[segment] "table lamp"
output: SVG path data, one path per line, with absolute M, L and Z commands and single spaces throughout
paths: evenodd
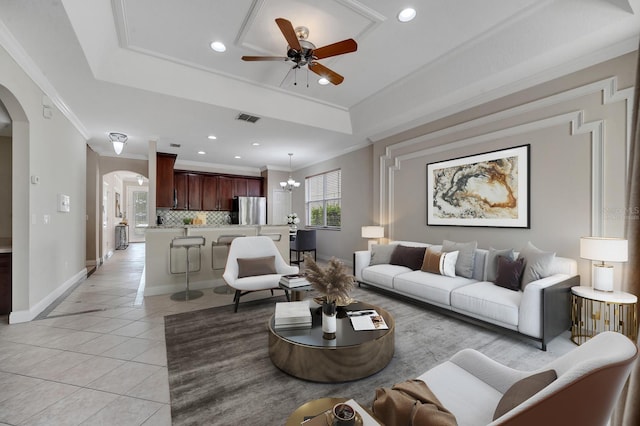
M 375 243 L 375 239 L 379 239 L 384 237 L 384 227 L 380 226 L 362 226 L 361 230 L 361 234 L 362 238 L 369 238 L 368 245 L 368 249 L 371 250 L 371 246 Z
M 614 288 L 614 279 L 613 266 L 607 265 L 604 262 L 626 262 L 628 259 L 628 244 L 626 239 L 601 237 L 582 237 L 580 240 L 580 257 L 586 259 L 598 261 L 602 263 L 592 265 L 594 266 L 593 278 L 593 288 L 596 290 L 612 292 Z

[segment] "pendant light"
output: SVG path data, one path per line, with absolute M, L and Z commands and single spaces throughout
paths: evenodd
M 284 189 L 290 191 L 300 186 L 300 182 L 298 182 L 293 179 L 291 174 L 292 170 L 292 159 L 293 153 L 289 153 L 289 166 L 290 171 L 288 180 L 280 182 L 280 186 Z

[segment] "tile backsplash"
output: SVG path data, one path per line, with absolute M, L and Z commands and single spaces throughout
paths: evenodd
M 209 225 L 224 225 L 230 223 L 230 212 L 226 211 L 209 211 L 203 212 L 179 210 L 159 209 L 157 211 L 157 215 L 164 217 L 164 225 L 182 225 L 185 218 L 195 218 L 198 213 L 206 213 L 207 223 Z

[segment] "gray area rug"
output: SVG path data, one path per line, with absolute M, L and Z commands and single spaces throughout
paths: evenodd
M 273 313 L 275 301 L 285 301 L 283 296 L 240 304 L 239 312 L 234 314 L 232 305 L 173 315 L 165 317 L 165 329 L 173 425 L 283 425 L 291 412 L 307 401 L 323 397 L 338 397 L 353 398 L 361 404 L 370 407 L 377 387 L 388 387 L 397 382 L 416 377 L 432 367 L 444 361 L 463 348 L 474 348 L 504 364 L 524 370 L 532 370 L 556 358 L 566 351 L 562 344 L 557 352 L 551 344 L 547 352 L 541 351 L 537 343 L 506 336 L 433 312 L 426 308 L 385 296 L 373 291 L 358 288 L 351 294 L 354 298 L 382 307 L 391 313 L 396 321 L 395 354 L 389 365 L 381 371 L 367 378 L 353 382 L 334 384 L 322 384 L 305 381 L 290 376 L 273 366 L 268 355 L 268 334 L 267 321 Z

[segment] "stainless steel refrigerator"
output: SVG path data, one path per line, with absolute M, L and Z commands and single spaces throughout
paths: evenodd
M 266 197 L 234 197 L 232 207 L 231 218 L 232 224 L 249 225 L 265 225 L 267 216 L 266 201 Z

